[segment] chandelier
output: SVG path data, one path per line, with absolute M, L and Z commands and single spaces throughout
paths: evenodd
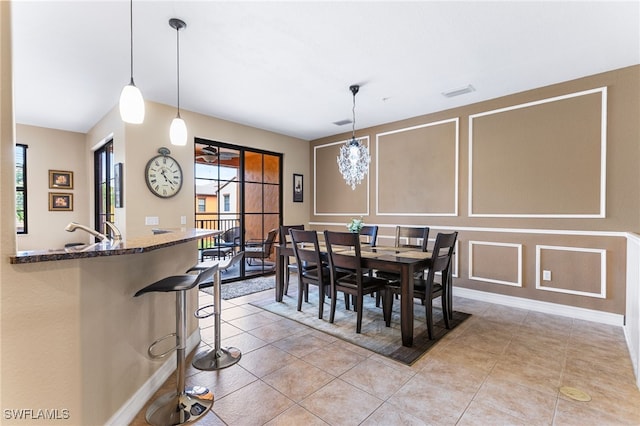
M 360 184 L 367 173 L 370 161 L 370 156 L 367 147 L 360 143 L 355 137 L 355 96 L 359 90 L 359 85 L 351 85 L 350 89 L 353 95 L 353 106 L 352 111 L 353 115 L 352 126 L 352 138 L 343 145 L 340 149 L 340 154 L 337 159 L 339 170 L 347 184 L 351 186 L 352 190 L 355 190 L 357 184 Z

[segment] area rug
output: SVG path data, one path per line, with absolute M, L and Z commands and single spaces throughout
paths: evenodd
M 264 276 L 246 279 L 246 280 L 224 283 L 221 286 L 221 299 L 227 300 L 247 295 L 266 290 L 275 288 L 275 279 L 273 275 L 268 276 Z M 212 295 L 213 290 L 212 286 L 202 287 L 200 290 Z
M 470 314 L 454 311 L 453 319 L 450 323 L 451 329 L 446 330 L 441 309 L 436 308 L 439 298 L 434 305 L 434 340 L 429 340 L 426 325 L 425 308 L 418 300 L 414 306 L 414 341 L 412 347 L 402 347 L 400 324 L 400 301 L 395 299 L 391 323 L 391 327 L 386 327 L 381 308 L 375 307 L 375 298 L 365 296 L 361 333 L 356 334 L 356 313 L 352 310 L 346 310 L 344 299 L 340 296 L 337 304 L 334 323 L 329 323 L 330 305 L 330 299 L 325 299 L 323 319 L 318 319 L 318 295 L 316 287 L 310 286 L 309 303 L 303 303 L 301 312 L 297 311 L 297 294 L 284 296 L 283 302 L 276 302 L 273 295 L 261 300 L 253 302 L 251 304 L 278 315 L 298 322 L 400 362 L 411 365 L 437 343 L 443 337 L 468 318 Z

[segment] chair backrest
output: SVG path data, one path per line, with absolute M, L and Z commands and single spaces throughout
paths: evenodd
M 429 270 L 429 275 L 446 270 L 450 265 L 457 236 L 457 232 L 450 233 L 438 233 L 437 235 L 432 254 L 433 259 L 432 264 Z
M 377 225 L 366 225 L 361 228 L 361 229 L 359 233 L 361 236 L 365 236 L 369 238 L 368 239 L 367 243 L 371 246 L 375 246 L 377 241 L 378 227 Z
M 395 247 L 408 247 L 419 248 L 423 251 L 427 251 L 428 238 L 429 232 L 429 227 L 414 227 L 396 226 Z
M 214 275 L 217 270 L 219 266 L 219 265 L 216 264 L 200 272 L 195 280 L 193 287 L 197 286 L 201 283 L 212 281 L 213 281 Z
M 227 243 L 233 243 L 239 245 L 240 239 L 240 227 L 236 226 L 235 226 L 231 228 L 230 228 L 222 233 L 219 238 L 223 241 Z
M 306 264 L 307 266 L 320 265 L 322 264 L 321 255 L 319 247 L 318 237 L 316 231 L 308 230 L 290 229 L 289 231 L 294 252 L 298 265 Z
M 278 229 L 274 229 L 270 230 L 264 242 L 264 251 L 266 254 L 270 254 L 272 250 L 272 247 L 275 241 L 276 237 L 278 233 Z
M 300 224 L 302 225 L 284 225 L 280 226 L 279 231 L 279 243 L 284 246 L 286 247 L 288 244 L 290 235 L 289 231 L 292 229 L 299 230 L 304 230 L 304 224 Z
M 244 251 L 240 251 L 229 259 L 226 259 L 222 261 L 218 264 L 218 266 L 221 271 L 225 271 L 229 269 L 236 264 L 240 263 L 241 261 L 244 256 Z
M 358 277 L 362 277 L 361 254 L 360 239 L 358 234 L 347 232 L 335 232 L 326 230 L 324 233 L 327 249 L 332 277 L 336 276 L 337 269 L 345 269 L 353 271 Z M 351 252 L 348 254 L 340 254 L 344 251 Z

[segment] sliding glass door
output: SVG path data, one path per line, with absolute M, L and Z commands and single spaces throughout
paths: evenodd
M 274 271 L 274 229 L 276 234 L 281 221 L 282 199 L 282 154 L 258 150 L 196 138 L 195 151 L 195 217 L 196 227 L 221 230 L 223 234 L 219 237 L 201 241 L 200 254 L 202 258 L 228 258 L 241 251 L 245 252 L 245 260 L 240 265 L 223 274 L 223 280 L 241 279 L 247 276 L 267 274 Z

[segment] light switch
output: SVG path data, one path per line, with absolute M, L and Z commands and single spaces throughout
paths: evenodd
M 159 218 L 154 216 L 147 216 L 149 217 L 145 217 L 145 225 L 158 225 L 159 223 Z
M 186 216 L 181 216 L 180 219 L 180 223 L 181 225 L 185 225 L 186 223 Z
M 543 280 L 546 281 L 551 281 L 551 271 L 549 270 L 543 270 Z

